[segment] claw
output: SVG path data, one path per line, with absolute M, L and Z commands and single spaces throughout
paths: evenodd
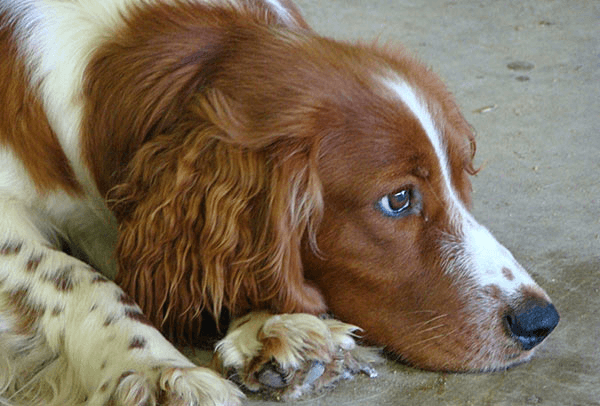
M 311 366 L 308 371 L 303 382 L 302 386 L 310 386 L 318 379 L 322 376 L 325 370 L 325 366 L 324 362 L 318 361 L 313 361 Z
M 274 363 L 271 362 L 264 365 L 262 369 L 258 372 L 257 377 L 258 381 L 263 385 L 270 388 L 275 389 L 280 389 L 288 386 L 290 380 L 290 376 L 286 376 L 285 372 L 280 370 Z
M 367 365 L 362 365 L 360 371 L 365 374 L 370 378 L 375 378 L 378 376 L 378 372 L 373 368 Z

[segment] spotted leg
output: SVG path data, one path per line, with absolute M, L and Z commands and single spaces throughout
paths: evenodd
M 50 242 L 33 224 L 26 210 L 11 201 L 0 201 L 0 404 L 89 405 L 167 405 L 172 406 L 211 405 L 239 405 L 242 394 L 235 386 L 209 369 L 195 366 L 171 345 L 146 319 L 136 304 L 122 292 L 118 286 L 80 261 L 54 248 Z

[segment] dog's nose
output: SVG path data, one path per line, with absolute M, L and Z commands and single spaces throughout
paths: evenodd
M 543 341 L 553 330 L 559 322 L 559 315 L 554 305 L 550 303 L 542 303 L 538 300 L 532 300 L 518 310 L 509 312 L 505 317 L 505 321 L 508 329 L 513 338 L 521 344 L 524 350 L 530 350 Z

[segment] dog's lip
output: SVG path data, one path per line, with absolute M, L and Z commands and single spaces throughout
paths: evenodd
M 531 360 L 536 349 L 531 349 L 533 350 L 528 350 L 512 351 L 504 355 L 504 359 L 507 364 L 506 367 L 507 369 L 526 363 Z
M 510 361 L 514 360 L 518 360 L 521 358 L 526 358 L 529 356 L 528 352 L 515 352 L 513 353 L 505 354 L 504 357 L 505 360 Z
M 471 371 L 474 372 L 479 372 L 483 373 L 504 371 L 518 366 L 527 363 L 532 358 L 534 350 L 528 351 L 512 351 L 504 353 L 501 358 L 496 361 L 490 365 L 474 367 Z

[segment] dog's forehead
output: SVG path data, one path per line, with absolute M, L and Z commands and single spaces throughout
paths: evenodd
M 435 97 L 414 82 L 410 82 L 395 74 L 390 74 L 379 78 L 384 93 L 402 107 L 404 112 L 410 119 L 413 127 L 408 142 L 415 147 L 419 156 L 427 159 L 423 159 L 418 167 L 422 170 L 433 171 L 440 177 L 449 201 L 461 201 L 455 190 L 452 167 L 462 168 L 463 164 L 462 159 L 467 146 L 464 135 L 459 132 L 465 130 L 461 117 L 456 124 L 457 117 L 448 117 L 448 111 L 453 112 L 453 106 L 444 106 L 445 101 Z
M 382 76 L 377 77 L 369 91 L 364 93 L 365 99 L 358 102 L 343 121 L 344 124 L 335 131 L 335 136 L 326 140 L 321 162 L 321 173 L 328 192 L 333 192 L 337 188 L 346 191 L 351 189 L 355 196 L 364 195 L 366 200 L 375 198 L 374 194 L 388 193 L 400 187 L 411 178 L 429 179 L 438 188 L 448 188 L 455 189 L 452 183 L 450 169 L 460 157 L 449 155 L 448 148 L 464 141 L 463 137 L 444 137 L 452 130 L 438 100 L 425 99 L 425 94 L 415 85 L 410 85 L 398 77 L 390 78 Z M 434 105 L 435 114 L 430 114 L 430 104 Z M 361 183 L 355 183 L 357 178 L 361 179 Z M 462 167 L 462 161 L 457 165 Z
M 391 121 L 389 126 L 381 127 L 374 125 L 369 128 L 358 129 L 351 125 L 325 141 L 319 163 L 321 178 L 327 192 L 336 194 L 337 189 L 344 194 L 350 192 L 355 196 L 364 195 L 366 200 L 378 197 L 372 194 L 388 193 L 401 186 L 407 177 L 426 178 L 434 177 L 439 178 L 440 167 L 432 147 L 427 138 L 414 119 L 403 117 L 399 123 Z
M 450 174 L 446 173 L 449 164 L 448 160 L 447 145 L 448 140 L 443 135 L 443 129 L 441 128 L 440 115 L 436 114 L 437 123 L 432 112 L 432 99 L 426 99 L 418 86 L 411 84 L 399 77 L 392 75 L 389 77 L 381 77 L 382 86 L 390 92 L 390 97 L 394 98 L 405 108 L 412 119 L 416 124 L 417 133 L 427 138 L 419 143 L 421 150 L 425 148 L 433 151 L 440 164 L 444 176 L 449 182 Z M 411 141 L 416 143 L 418 141 L 414 137 Z

